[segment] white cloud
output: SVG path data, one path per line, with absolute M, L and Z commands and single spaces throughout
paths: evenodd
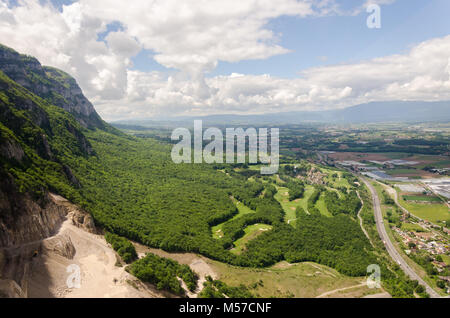
M 276 44 L 278 38 L 269 30 L 265 28 L 266 23 L 271 19 L 284 15 L 297 16 L 304 16 L 313 14 L 311 4 L 307 1 L 285 0 L 276 1 L 266 0 L 255 1 L 231 0 L 226 1 L 220 0 L 159 0 L 155 1 L 141 0 L 134 0 L 132 6 L 121 0 L 80 0 L 81 5 L 89 14 L 107 21 L 119 20 L 126 27 L 128 34 L 138 38 L 143 47 L 156 52 L 155 59 L 158 63 L 170 68 L 174 68 L 191 73 L 200 73 L 204 71 L 214 69 L 219 61 L 235 62 L 248 59 L 265 59 L 271 56 L 285 53 L 289 51 Z
M 107 119 L 152 117 L 160 115 L 226 113 L 257 113 L 309 109 L 323 109 L 347 106 L 370 101 L 391 100 L 450 100 L 450 36 L 423 42 L 406 54 L 383 57 L 358 63 L 314 68 L 302 71 L 299 78 L 285 79 L 267 75 L 257 76 L 233 73 L 229 76 L 204 77 L 205 72 L 214 69 L 219 61 L 235 62 L 248 59 L 263 59 L 287 52 L 278 42 L 277 35 L 267 28 L 267 22 L 282 15 L 297 16 L 339 14 L 339 8 L 334 0 L 278 0 L 240 0 L 234 1 L 204 0 L 181 1 L 177 0 L 133 0 L 133 5 L 117 0 L 83 0 L 63 8 L 61 12 L 36 0 L 23 0 L 20 6 L 10 8 L 0 0 L 0 42 L 10 46 L 21 52 L 36 56 L 42 63 L 58 67 L 74 75 L 101 115 Z M 131 58 L 144 48 L 153 51 L 156 62 L 179 71 L 161 72 L 144 72 L 131 70 Z M 111 22 L 119 22 L 122 27 L 99 40 L 99 34 L 104 33 Z M 393 1 L 379 0 L 380 5 Z
M 157 115 L 223 113 L 256 113 L 298 110 L 310 110 L 338 108 L 373 101 L 406 100 L 420 100 L 433 101 L 450 99 L 450 36 L 431 40 L 418 44 L 407 54 L 389 56 L 356 63 L 314 68 L 303 71 L 298 79 L 287 79 L 272 77 L 268 75 L 256 76 L 240 74 L 234 74 L 206 79 L 206 84 L 213 92 L 207 98 L 196 96 L 194 84 L 189 78 L 177 77 L 165 77 L 160 73 L 152 73 L 128 72 L 129 83 L 138 83 L 140 94 L 130 93 L 130 96 L 140 96 L 134 103 L 130 101 L 130 107 L 142 117 L 149 117 Z M 127 117 L 127 110 L 116 114 L 115 118 Z M 108 112 L 112 106 L 108 102 Z M 136 90 L 135 84 L 129 86 Z
M 165 67 L 177 69 L 190 75 L 194 83 L 191 88 L 197 97 L 207 97 L 212 91 L 207 87 L 203 77 L 204 72 L 216 68 L 218 61 L 235 62 L 248 59 L 263 59 L 289 51 L 277 44 L 277 36 L 265 26 L 269 20 L 283 15 L 302 16 L 313 14 L 310 1 L 282 0 L 275 2 L 268 0 L 187 0 L 182 2 L 177 0 L 134 0 L 131 6 L 129 2 L 118 0 L 83 0 L 62 7 L 61 13 L 48 2 L 44 3 L 38 0 L 20 0 L 19 5 L 8 8 L 4 0 L 0 4 L 0 37 L 2 42 L 20 51 L 37 57 L 42 63 L 62 68 L 75 76 L 88 96 L 97 100 L 116 99 L 124 97 L 127 78 L 127 71 L 131 65 L 130 58 L 137 54 L 142 48 L 155 52 L 154 59 Z M 123 30 L 111 33 L 105 37 L 104 42 L 98 39 L 98 35 L 107 30 L 107 25 L 113 22 L 118 22 L 123 26 Z
M 100 18 L 84 14 L 81 6 L 78 2 L 64 8 L 62 13 L 50 5 L 43 5 L 37 0 L 20 1 L 17 7 L 8 8 L 3 1 L 0 6 L 0 15 L 14 16 L 14 23 L 4 19 L 0 23 L 0 41 L 4 44 L 12 47 L 20 52 L 36 56 L 43 64 L 58 67 L 70 73 L 78 80 L 86 94 L 90 97 L 113 98 L 123 98 L 126 86 L 127 70 L 131 64 L 130 57 L 136 54 L 139 50 L 137 42 L 131 37 L 120 32 L 110 33 L 105 42 L 98 41 L 98 34 L 106 30 L 106 23 Z

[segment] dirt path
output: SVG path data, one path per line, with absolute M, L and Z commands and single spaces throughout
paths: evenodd
M 368 239 L 373 248 L 374 246 L 370 238 L 370 237 L 367 232 L 363 225 L 363 221 L 360 215 L 364 207 L 364 202 L 360 196 L 360 195 L 359 191 L 355 191 L 357 192 L 357 195 L 360 200 L 362 205 L 357 215 L 357 216 L 359 220 L 360 226 L 365 235 Z
M 289 224 L 293 221 L 295 221 L 299 219 L 297 218 L 289 220 L 288 220 L 287 224 Z
M 310 262 L 308 264 L 317 269 L 335 278 L 336 278 L 336 275 L 328 268 L 321 267 L 314 263 Z
M 389 293 L 385 292 L 381 293 L 375 294 L 365 296 L 362 298 L 392 298 L 392 297 Z
M 334 294 L 338 292 L 347 290 L 359 287 L 363 287 L 366 286 L 366 282 L 360 283 L 362 284 L 347 287 L 333 290 L 331 291 L 329 291 L 318 296 L 315 297 L 318 298 L 323 298 L 330 295 Z

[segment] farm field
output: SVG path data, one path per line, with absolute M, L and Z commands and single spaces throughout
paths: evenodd
M 440 198 L 435 196 L 415 195 L 404 195 L 402 196 L 405 201 L 415 201 L 432 202 L 442 202 Z
M 423 170 L 412 168 L 396 168 L 392 169 L 385 169 L 385 172 L 389 175 L 395 177 L 401 177 L 420 178 L 433 178 L 435 175 L 432 173 Z
M 338 152 L 328 155 L 334 159 L 338 161 L 359 161 L 363 160 L 370 161 L 372 160 L 377 161 L 386 161 L 396 159 L 402 159 L 406 156 L 404 154 L 396 153 L 386 153 L 388 154 L 380 153 L 371 153 L 351 152 Z
M 450 167 L 450 161 L 447 156 L 427 155 L 416 155 L 409 157 L 408 160 L 420 162 L 418 163 L 420 164 L 414 165 L 415 168 L 422 169 L 427 166 L 430 165 L 437 168 L 443 168 Z
M 404 200 L 403 196 L 399 192 L 398 198 L 399 196 L 399 204 L 400 204 L 411 213 L 416 216 L 425 220 L 429 221 L 433 223 L 442 225 L 442 221 L 450 220 L 450 214 L 449 209 L 446 204 L 442 203 L 426 203 L 428 202 L 420 203 L 410 202 Z

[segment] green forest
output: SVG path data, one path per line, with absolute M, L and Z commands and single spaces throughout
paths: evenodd
M 197 286 L 198 276 L 186 265 L 182 265 L 175 261 L 157 256 L 153 254 L 147 254 L 146 256 L 134 262 L 125 269 L 141 281 L 150 283 L 156 286 L 160 290 L 166 290 L 176 295 L 183 296 L 185 295 L 185 291 L 182 286 L 178 278 L 182 279 L 190 291 L 195 291 Z
M 200 294 L 199 293 L 199 298 L 227 298 L 225 297 L 232 298 L 254 298 L 254 295 L 250 292 L 246 286 L 242 285 L 236 287 L 232 287 L 219 280 L 213 280 L 209 275 L 204 283 L 204 287 Z
M 135 248 L 133 244 L 128 240 L 115 234 L 107 232 L 105 235 L 106 240 L 120 256 L 124 262 L 128 263 L 132 263 L 133 261 L 137 260 L 138 256 Z
M 308 200 L 308 211 L 297 210 L 298 219 L 295 226 L 285 223 L 285 211 L 275 197 L 277 182 L 282 182 L 289 190 L 289 201 L 304 198 L 305 183 L 292 177 L 297 173 L 305 173 L 309 164 L 301 164 L 296 172 L 292 166 L 281 169 L 280 180 L 276 182 L 268 177 L 261 177 L 246 166 L 193 164 L 174 164 L 170 157 L 171 146 L 151 138 L 138 138 L 127 135 L 107 125 L 101 128 L 83 128 L 71 114 L 28 91 L 0 72 L 0 146 L 15 150 L 7 156 L 2 155 L 0 174 L 3 180 L 12 180 L 15 191 L 42 200 L 47 190 L 62 195 L 91 213 L 97 225 L 107 231 L 106 239 L 126 262 L 133 262 L 128 270 L 137 277 L 178 294 L 182 294 L 177 277 L 181 277 L 191 290 L 197 277 L 185 267 L 150 255 L 134 262 L 136 254 L 130 243 L 121 237 L 170 252 L 193 252 L 233 265 L 249 267 L 266 267 L 283 260 L 294 262 L 312 261 L 332 267 L 349 276 L 365 276 L 367 266 L 380 260 L 355 219 L 360 203 L 355 191 L 341 193 L 342 197 L 322 186 L 314 185 L 314 192 Z M 247 226 L 261 223 L 271 225 L 272 229 L 247 242 L 244 252 L 238 255 L 232 253 L 233 242 L 242 237 Z M 316 204 L 322 193 L 332 217 L 321 216 Z M 239 213 L 232 197 L 255 212 L 232 218 Z M 211 227 L 222 224 L 224 236 L 220 239 L 213 238 Z M 224 294 L 231 293 L 218 282 L 209 282 L 211 288 Z

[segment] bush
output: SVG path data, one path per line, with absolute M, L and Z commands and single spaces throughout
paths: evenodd
M 180 264 L 176 261 L 160 257 L 153 254 L 147 254 L 146 256 L 127 267 L 127 271 L 142 281 L 153 284 L 160 290 L 166 290 L 177 295 L 184 295 L 185 292 L 180 283 L 179 278 L 183 280 L 190 291 L 195 291 L 197 284 L 198 278 L 197 274 L 192 271 L 189 266 Z
M 115 234 L 107 232 L 105 235 L 105 238 L 108 243 L 112 245 L 113 249 L 119 254 L 123 261 L 127 263 L 131 263 L 137 259 L 137 254 L 134 245 L 128 240 Z

